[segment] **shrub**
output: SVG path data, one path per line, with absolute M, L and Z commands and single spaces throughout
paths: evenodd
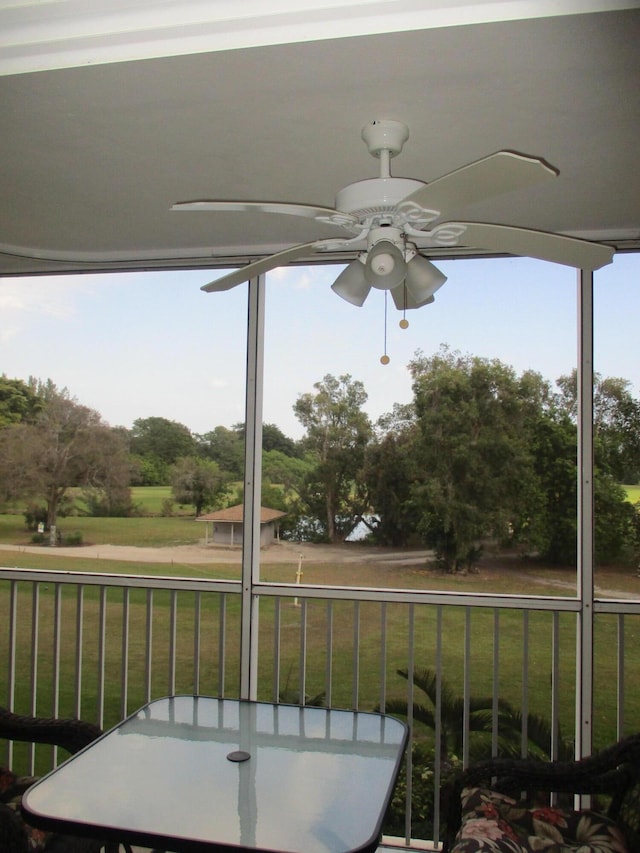
M 36 531 L 39 524 L 46 524 L 47 518 L 47 511 L 46 507 L 41 506 L 34 504 L 29 504 L 24 513 L 25 523 L 28 530 Z
M 434 787 L 435 774 L 434 769 L 434 753 L 433 749 L 417 742 L 412 748 L 412 772 L 411 776 L 412 808 L 411 834 L 415 838 L 429 839 L 433 837 Z M 407 790 L 406 760 L 400 771 L 395 790 L 383 824 L 383 834 L 401 837 L 405 835 L 405 802 Z M 462 762 L 456 756 L 452 756 L 442 762 L 440 784 L 442 789 L 462 767 Z

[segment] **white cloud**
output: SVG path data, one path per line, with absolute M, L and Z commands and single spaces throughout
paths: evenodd
M 20 334 L 20 327 L 15 325 L 11 326 L 7 326 L 3 320 L 3 326 L 0 330 L 0 344 L 7 345 Z M 1 303 L 0 304 L 0 310 L 4 310 Z
M 40 278 L 0 279 L 0 309 L 3 314 L 5 325 L 8 317 L 15 321 L 24 314 L 47 316 L 59 319 L 73 319 L 76 315 L 75 297 L 78 292 L 85 292 L 87 283 L 80 277 L 63 277 Z M 21 324 L 17 323 L 15 333 L 21 328 Z
M 208 383 L 210 388 L 217 390 L 226 390 L 230 385 L 229 381 L 225 379 L 221 378 L 211 378 Z

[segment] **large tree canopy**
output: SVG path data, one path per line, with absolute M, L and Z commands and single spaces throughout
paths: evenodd
M 43 401 L 37 394 L 33 384 L 28 384 L 18 379 L 9 379 L 4 374 L 0 378 L 0 429 L 11 424 L 27 421 L 31 422 L 43 406 Z
M 221 507 L 229 477 L 223 473 L 216 462 L 192 457 L 179 458 L 171 470 L 171 478 L 172 492 L 175 500 L 182 504 L 192 504 L 195 508 L 196 516 L 200 515 L 204 509 L 211 509 Z
M 55 528 L 59 505 L 69 488 L 78 486 L 106 491 L 116 489 L 122 497 L 122 489 L 128 488 L 128 463 L 125 443 L 101 418 L 97 412 L 78 403 L 66 389 L 60 390 L 50 381 L 36 386 L 36 392 L 42 403 L 42 408 L 32 422 L 17 423 L 0 430 L 0 480 L 4 498 L 27 498 L 44 500 L 47 507 L 47 524 L 50 529 Z
M 630 384 L 627 380 L 617 377 L 604 378 L 595 373 L 593 405 L 594 412 L 595 452 L 596 463 L 614 477 L 619 483 L 634 484 L 640 480 L 640 402 L 633 397 Z M 571 374 L 562 376 L 556 381 L 559 389 L 558 402 L 574 422 L 577 415 L 577 373 L 574 369 Z
M 130 434 L 130 451 L 138 460 L 141 481 L 145 485 L 157 485 L 169 483 L 169 468 L 181 457 L 195 455 L 197 444 L 189 429 L 181 423 L 161 417 L 148 417 L 134 421 Z
M 416 447 L 415 465 L 420 472 L 413 490 L 413 498 L 426 542 L 436 549 L 447 568 L 455 569 L 473 562 L 478 543 L 487 536 L 504 537 L 515 520 L 526 513 L 525 502 L 533 487 L 534 471 L 528 433 L 528 416 L 534 399 L 543 393 L 542 380 L 529 374 L 519 379 L 511 368 L 499 361 L 463 355 L 444 347 L 431 358 L 420 354 L 410 363 L 420 440 Z
M 337 378 L 327 373 L 321 382 L 315 383 L 315 393 L 301 394 L 294 406 L 294 413 L 307 432 L 303 444 L 312 453 L 315 461 L 313 469 L 306 477 L 303 496 L 310 514 L 319 520 L 330 542 L 343 540 L 353 530 L 368 507 L 362 475 L 365 451 L 372 434 L 371 422 L 362 408 L 368 399 L 363 384 L 347 374 Z

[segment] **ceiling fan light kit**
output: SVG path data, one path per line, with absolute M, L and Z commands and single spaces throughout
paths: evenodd
M 399 230 L 391 227 L 381 227 L 370 232 L 369 243 L 365 265 L 365 276 L 369 284 L 376 289 L 385 290 L 390 290 L 402 283 L 405 279 L 407 267 L 404 257 L 404 241 Z
M 409 136 L 409 130 L 402 122 L 376 119 L 362 128 L 362 137 L 371 155 L 380 161 L 379 177 L 350 184 L 337 192 L 334 208 L 285 202 L 201 200 L 180 202 L 173 205 L 172 210 L 216 212 L 239 211 L 293 215 L 335 226 L 350 235 L 302 244 L 249 264 L 201 287 L 206 292 L 223 291 L 284 264 L 323 252 L 358 251 L 358 257 L 347 266 L 331 287 L 333 291 L 352 305 L 362 307 L 371 289 L 390 291 L 396 308 L 403 311 L 433 303 L 435 293 L 447 279 L 424 255 L 430 248 L 461 247 L 476 252 L 531 257 L 592 271 L 611 262 L 614 252 L 612 247 L 559 234 L 500 224 L 446 220 L 449 213 L 504 193 L 520 191 L 558 175 L 558 170 L 539 158 L 508 150 L 499 151 L 455 170 L 429 183 L 413 179 L 391 177 L 389 161 L 400 153 Z
M 357 259 L 351 262 L 342 272 L 331 286 L 331 289 L 344 300 L 357 307 L 361 307 L 369 294 L 371 287 L 366 277 L 364 263 L 365 265 L 366 255 L 359 255 Z

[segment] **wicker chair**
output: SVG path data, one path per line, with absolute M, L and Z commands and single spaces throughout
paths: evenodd
M 463 853 L 507 851 L 511 853 L 540 849 L 551 851 L 578 849 L 588 851 L 626 850 L 630 853 L 640 852 L 640 734 L 635 734 L 581 761 L 554 762 L 520 759 L 494 759 L 476 763 L 460 774 L 443 794 L 443 805 L 446 827 L 445 850 L 449 853 Z M 573 811 L 573 797 L 577 794 L 592 795 L 592 810 Z M 548 838 L 548 847 L 531 845 L 531 836 Z M 549 808 L 549 794 L 557 794 L 558 807 Z M 574 838 L 576 831 L 581 840 Z
M 23 792 L 35 781 L 33 777 L 18 777 L 9 770 L 0 769 L 0 850 L 4 853 L 27 853 L 40 850 L 53 853 L 97 853 L 104 845 L 99 841 L 56 834 L 38 833 L 23 822 L 19 810 L 19 805 Z M 73 754 L 91 742 L 102 733 L 100 727 L 81 720 L 45 718 L 18 715 L 0 706 L 0 738 L 7 740 L 58 745 Z

